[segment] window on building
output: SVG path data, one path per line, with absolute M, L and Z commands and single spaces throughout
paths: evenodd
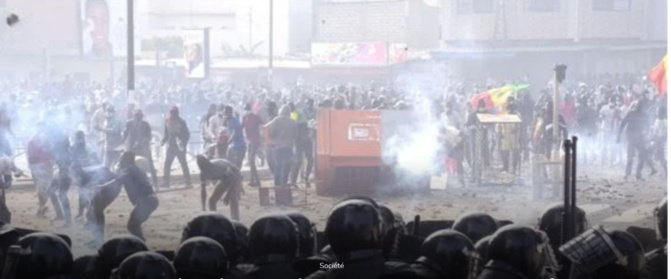
M 494 9 L 494 0 L 458 0 L 458 9 L 459 13 L 465 14 L 480 13 L 493 13 Z
M 529 11 L 536 12 L 559 12 L 561 9 L 561 2 L 563 1 L 557 0 L 528 0 L 528 3 Z
M 630 11 L 631 7 L 631 0 L 593 0 L 593 10 L 596 11 Z

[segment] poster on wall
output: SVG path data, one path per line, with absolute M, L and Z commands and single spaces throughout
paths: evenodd
M 208 77 L 209 67 L 209 48 L 208 50 L 209 33 L 207 29 L 203 30 L 194 30 L 184 31 L 182 34 L 184 45 L 184 57 L 182 65 L 185 70 L 185 77 L 187 78 L 202 79 Z
M 80 20 L 81 50 L 82 54 L 85 59 L 105 59 L 126 57 L 127 53 L 127 1 L 119 0 L 80 0 Z M 135 51 L 139 50 L 140 40 L 135 40 Z M 137 27 L 135 25 L 135 37 L 139 38 Z
M 388 56 L 386 44 L 384 43 L 313 43 L 311 51 L 312 61 L 312 65 L 346 65 L 350 66 L 354 65 L 365 66 L 371 66 L 386 65 Z

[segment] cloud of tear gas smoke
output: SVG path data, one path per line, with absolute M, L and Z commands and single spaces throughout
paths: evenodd
M 441 143 L 439 137 L 440 121 L 434 114 L 435 109 L 433 105 L 435 100 L 439 99 L 442 93 L 440 89 L 444 83 L 438 73 L 426 72 L 421 74 L 410 73 L 400 76 L 394 82 L 394 88 L 402 93 L 403 102 L 413 109 L 405 111 L 383 111 L 383 118 L 383 138 L 387 139 L 382 143 L 383 150 L 382 154 L 383 162 L 388 165 L 394 165 L 396 174 L 403 173 L 403 181 L 397 181 L 400 183 L 417 181 L 416 179 L 429 176 L 437 169 L 440 157 Z
M 77 130 L 81 130 L 87 133 L 89 120 L 84 102 L 84 98 L 72 98 L 58 102 L 49 101 L 48 99 L 50 94 L 34 92 L 22 92 L 21 96 L 13 100 L 6 99 L 2 100 L 11 120 L 11 125 L 13 136 L 8 137 L 10 143 L 14 149 L 24 147 L 25 143 L 37 132 L 38 123 L 43 122 L 49 130 L 53 130 L 57 129 L 69 136 L 72 137 Z M 94 143 L 93 138 L 87 142 Z
M 397 126 L 392 134 L 383 145 L 383 152 L 382 156 L 385 163 L 395 165 L 397 169 L 409 174 L 414 175 L 430 174 L 434 171 L 440 149 L 438 120 L 432 114 L 432 102 L 427 96 L 423 96 L 420 92 L 416 92 L 407 101 L 413 107 L 413 111 L 405 111 L 397 113 L 389 112 L 396 114 L 395 119 L 404 118 L 403 121 L 395 121 Z

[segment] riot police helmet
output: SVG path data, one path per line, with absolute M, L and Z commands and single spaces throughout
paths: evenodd
M 298 229 L 299 235 L 300 258 L 306 258 L 312 256 L 316 254 L 317 244 L 317 235 L 314 224 L 304 215 L 302 213 L 295 212 L 287 214 L 287 215 L 296 225 Z
M 667 240 L 667 213 L 668 215 L 667 209 L 668 211 L 667 204 L 667 197 L 664 197 L 660 202 L 658 206 L 656 207 L 654 211 L 654 215 L 656 220 L 658 235 L 662 240 Z
M 258 264 L 264 263 L 285 262 L 293 261 L 299 255 L 299 233 L 296 225 L 287 215 L 267 215 L 258 219 L 254 222 L 250 228 L 249 233 L 250 251 L 253 263 Z
M 336 205 L 331 211 L 327 220 L 325 231 L 325 235 L 331 247 L 339 260 L 344 261 L 352 261 L 360 258 L 373 256 L 377 253 L 381 253 L 384 235 L 383 225 L 383 221 L 379 211 L 374 205 L 367 201 L 353 199 L 355 200 L 347 200 Z
M 529 278 L 539 278 L 547 267 L 556 271 L 557 265 L 547 237 L 544 232 L 529 227 L 518 225 L 507 225 L 498 230 L 492 237 L 489 243 L 488 252 L 489 259 L 501 262 L 506 264 Z
M 114 272 L 110 278 L 115 279 L 135 279 L 139 278 L 146 279 L 177 279 L 177 273 L 169 260 L 164 256 L 154 252 L 138 252 L 125 259 Z
M 565 212 L 563 204 L 558 204 L 547 209 L 543 214 L 539 220 L 538 229 L 546 233 L 550 241 L 551 247 L 556 251 L 561 245 L 570 239 L 562 239 L 563 224 L 564 212 Z M 588 228 L 585 211 L 579 208 L 577 208 L 575 224 L 578 235 L 583 232 Z
M 20 238 L 18 244 L 24 252 L 19 257 L 16 273 L 22 278 L 33 278 L 38 279 L 61 276 L 70 275 L 73 263 L 73 256 L 66 242 L 61 238 L 53 234 L 49 233 L 38 232 L 29 234 Z
M 251 262 L 249 251 L 249 239 L 248 234 L 249 230 L 245 225 L 238 221 L 232 220 L 232 222 L 235 228 L 236 232 L 238 247 L 237 254 L 238 252 L 238 258 L 237 263 L 247 263 Z
M 137 237 L 129 235 L 122 236 L 118 236 L 111 239 L 104 243 L 98 251 L 97 260 L 95 261 L 96 267 L 96 273 L 98 278 L 108 278 L 113 270 L 119 266 L 119 264 L 129 256 L 135 253 L 149 250 L 144 241 Z
M 184 278 L 218 279 L 229 272 L 229 266 L 230 262 L 223 246 L 211 239 L 206 237 L 194 237 L 183 242 L 176 252 L 173 264 L 179 277 Z
M 492 235 L 483 238 L 474 245 L 476 252 L 477 252 L 480 259 L 479 264 L 479 271 L 483 271 L 482 270 L 489 260 L 489 256 L 488 251 L 490 240 L 491 242 Z
M 237 264 L 238 255 L 237 251 L 238 247 L 237 238 L 237 234 L 234 226 L 230 219 L 223 215 L 218 213 L 207 213 L 194 217 L 183 230 L 181 242 L 183 242 L 193 237 L 199 236 L 208 237 L 216 241 L 223 246 L 229 257 L 232 266 Z
M 443 277 L 447 277 L 457 279 L 472 279 L 476 278 L 479 266 L 479 258 L 476 252 L 473 244 L 469 238 L 460 232 L 450 229 L 444 229 L 433 233 L 424 240 L 420 250 L 420 256 L 417 261 L 428 266 L 440 273 Z
M 451 228 L 462 233 L 471 239 L 472 242 L 477 243 L 481 239 L 486 236 L 493 234 L 497 230 L 498 226 L 496 220 L 489 215 L 484 213 L 466 213 L 458 218 Z

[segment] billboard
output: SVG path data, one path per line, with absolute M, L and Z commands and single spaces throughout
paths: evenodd
M 389 63 L 392 64 L 401 63 L 407 60 L 409 55 L 408 45 L 406 44 L 394 43 L 396 44 L 389 44 Z
M 127 53 L 127 1 L 121 0 L 80 0 L 80 20 L 81 50 L 82 54 L 85 59 L 109 59 L 115 57 L 126 57 Z M 135 43 L 135 49 L 139 51 L 139 38 Z M 140 38 L 135 25 L 135 37 Z
M 378 66 L 387 65 L 387 60 L 388 56 L 386 43 L 312 43 L 311 58 L 313 65 L 326 65 L 361 66 Z
M 208 77 L 209 67 L 209 30 L 205 29 L 206 30 L 194 30 L 184 31 L 182 34 L 184 45 L 184 55 L 182 65 L 185 71 L 184 76 L 188 78 L 200 79 Z

